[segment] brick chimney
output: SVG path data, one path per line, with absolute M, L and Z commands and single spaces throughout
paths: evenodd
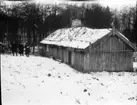
M 82 26 L 81 20 L 77 19 L 73 19 L 75 20 L 72 20 L 71 27 L 78 27 Z

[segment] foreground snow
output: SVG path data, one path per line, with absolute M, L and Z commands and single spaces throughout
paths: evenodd
M 3 105 L 137 105 L 137 73 L 127 73 L 129 72 L 113 73 L 104 72 L 96 73 L 84 74 L 77 72 L 73 69 L 65 64 L 58 62 L 48 58 L 29 56 L 31 57 L 25 57 L 5 55 L 1 55 L 2 64 L 1 65 L 2 93 L 2 101 Z M 133 65 L 137 67 L 136 63 Z

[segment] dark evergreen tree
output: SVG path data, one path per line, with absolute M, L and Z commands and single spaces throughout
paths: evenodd
M 136 11 L 135 15 L 136 13 L 135 18 L 133 27 L 132 34 L 132 38 L 133 42 L 137 44 L 137 4 L 136 7 Z
M 110 28 L 111 26 L 112 20 L 112 16 L 113 16 L 112 12 L 111 12 L 109 7 L 106 7 L 104 10 L 104 25 L 105 23 L 104 28 L 107 27 L 105 28 Z
M 120 21 L 116 15 L 113 20 L 113 27 L 118 30 L 120 31 Z
M 84 25 L 89 27 L 92 28 L 110 28 L 111 27 L 112 19 L 112 13 L 110 11 L 109 7 L 105 7 L 107 8 L 100 6 L 102 5 L 96 4 L 91 6 L 93 7 L 89 9 L 89 8 L 86 9 L 85 14 L 84 21 Z
M 3 41 L 5 35 L 6 29 L 7 31 L 6 25 L 7 27 L 6 23 L 7 25 L 8 16 L 4 15 L 1 11 L 0 14 L 0 41 Z

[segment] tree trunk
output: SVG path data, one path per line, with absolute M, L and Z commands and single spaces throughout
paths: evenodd
M 35 52 L 35 46 L 36 40 L 35 29 L 33 29 L 33 55 Z
M 28 27 L 27 30 L 27 39 L 29 46 L 30 44 L 30 42 L 31 38 L 30 40 L 31 31 Z

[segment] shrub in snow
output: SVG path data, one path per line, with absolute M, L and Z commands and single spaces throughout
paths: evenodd
M 129 97 L 131 98 L 128 98 L 128 100 L 132 100 L 136 98 L 133 97 Z
M 84 92 L 87 92 L 87 89 L 84 89 Z
M 51 75 L 49 72 L 48 76 L 50 77 Z
M 97 80 L 98 82 L 99 80 L 99 79 L 95 77 L 92 77 L 92 78 Z
M 103 85 L 105 84 L 101 83 L 102 86 L 105 86 Z
M 66 76 L 69 77 L 69 75 Z
M 76 99 L 76 103 L 81 104 L 79 99 Z

